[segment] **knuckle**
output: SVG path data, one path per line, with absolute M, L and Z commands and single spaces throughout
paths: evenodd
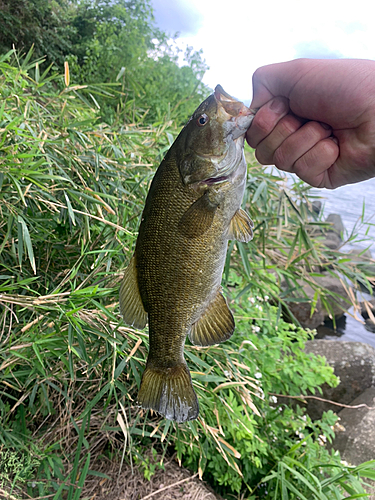
M 291 135 L 297 131 L 301 126 L 302 125 L 302 121 L 296 117 L 295 117 L 291 115 L 287 115 L 281 120 L 280 120 L 279 124 L 281 131 L 282 136 L 287 137 Z
M 330 139 L 324 139 L 317 143 L 313 148 L 308 151 L 297 160 L 294 165 L 294 170 L 297 175 L 302 176 L 304 175 L 307 169 L 317 169 L 320 171 L 327 169 L 335 162 L 338 156 L 338 146 Z
M 303 176 L 307 168 L 315 166 L 314 165 L 314 159 L 311 157 L 312 153 L 310 150 L 309 154 L 307 153 L 301 156 L 294 164 L 294 171 L 299 177 Z
M 322 153 L 327 159 L 332 164 L 337 158 L 339 153 L 339 149 L 338 145 L 331 139 L 329 138 L 322 141 L 321 142 Z
M 263 110 L 260 110 L 255 116 L 252 125 L 257 132 L 257 134 L 263 138 L 267 136 L 271 131 L 272 129 L 272 125 L 265 115 L 265 113 L 260 112 Z
M 262 67 L 257 68 L 253 74 L 253 75 L 252 79 L 255 84 L 258 82 L 263 80 L 263 76 L 266 70 L 266 66 L 262 66 Z
M 331 133 L 329 129 L 325 129 L 320 123 L 314 121 L 310 121 L 305 125 L 306 129 L 306 131 L 311 141 L 313 141 L 317 142 L 326 137 L 330 135 L 330 133 Z
M 259 148 L 257 149 L 256 150 L 255 155 L 257 160 L 260 164 L 265 165 L 271 163 L 272 163 L 272 161 L 270 162 L 268 157 L 264 150 L 263 150 Z
M 311 66 L 312 62 L 310 58 L 298 58 L 292 61 L 296 69 L 297 72 L 301 74 L 305 74 L 309 71 L 311 70 Z
M 273 155 L 273 161 L 275 165 L 279 168 L 283 170 L 287 170 L 286 169 L 290 170 L 291 166 L 292 166 L 284 147 L 280 146 L 281 147 L 277 148 Z

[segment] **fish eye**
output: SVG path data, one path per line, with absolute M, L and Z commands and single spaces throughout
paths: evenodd
M 197 124 L 200 126 L 204 126 L 209 120 L 209 118 L 205 113 L 201 115 L 200 116 L 197 120 Z

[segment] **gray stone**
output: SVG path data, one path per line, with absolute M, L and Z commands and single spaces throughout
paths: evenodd
M 349 251 L 348 254 L 355 256 L 355 257 L 352 258 L 352 260 L 357 261 L 357 260 L 362 262 L 373 258 L 370 249 L 366 249 L 366 250 L 358 248 Z
M 339 419 L 339 425 L 336 426 L 335 431 L 336 436 L 333 444 L 333 448 L 339 450 L 341 455 L 349 464 L 356 465 L 366 461 L 375 459 L 375 391 L 375 387 L 370 387 L 349 404 L 355 406 L 364 404 L 374 409 L 370 411 L 367 407 L 355 408 L 344 408 L 338 413 Z
M 372 319 L 369 318 L 365 320 L 365 329 L 370 332 L 375 333 L 375 324 Z
M 321 210 L 322 206 L 322 202 L 318 200 L 314 200 L 312 203 L 312 211 L 317 214 L 319 214 Z
M 361 310 L 361 314 L 364 319 L 368 319 L 370 315 L 369 314 L 369 309 L 375 317 L 375 298 L 368 300 L 366 302 L 361 302 L 360 304 Z M 366 304 L 367 302 L 367 307 L 366 307 L 365 303 Z
M 314 296 L 315 291 L 313 289 L 310 285 L 299 282 L 301 289 L 298 293 L 298 296 L 302 297 L 306 297 L 310 300 L 307 302 L 289 302 L 288 305 L 289 308 L 292 313 L 299 322 L 303 328 L 315 329 L 324 322 L 325 314 L 322 307 L 320 299 L 318 299 L 313 315 L 311 317 L 311 302 Z
M 373 258 L 370 250 L 363 251 L 363 249 L 353 249 L 348 252 L 348 257 L 351 257 L 352 262 L 358 266 L 366 275 L 367 277 L 371 278 L 375 278 L 375 261 Z
M 350 406 L 356 406 L 364 404 L 369 408 L 364 407 L 358 408 L 345 408 L 338 413 L 340 419 L 335 426 L 335 438 L 331 446 L 335 449 L 339 451 L 342 458 L 351 465 L 358 465 L 364 462 L 375 459 L 375 387 L 370 387 L 364 391 L 361 395 L 351 402 Z M 364 480 L 371 485 L 365 488 L 370 495 L 369 500 L 375 500 L 375 482 L 366 479 Z
M 319 285 L 324 288 L 339 296 L 333 296 L 327 295 L 326 299 L 332 310 L 332 314 L 336 319 L 340 317 L 351 307 L 351 303 L 344 299 L 349 299 L 348 295 L 345 288 L 339 278 L 328 273 L 323 276 L 314 278 Z M 331 317 L 331 311 L 324 309 L 325 315 L 325 319 Z
M 362 316 L 365 320 L 365 325 L 366 330 L 370 331 L 374 333 L 375 333 L 375 300 L 374 298 L 370 300 L 368 300 L 360 303 L 361 309 L 361 314 Z
M 326 233 L 325 237 L 322 241 L 323 244 L 327 247 L 333 250 L 337 250 L 342 244 L 342 241 L 340 237 L 337 233 L 330 231 Z
M 328 230 L 328 232 L 333 232 L 337 234 L 342 240 L 342 233 L 343 235 L 345 229 L 341 216 L 338 214 L 329 214 L 325 221 L 326 222 L 331 224 L 331 226 Z
M 299 279 L 296 284 L 300 287 L 298 291 L 290 292 L 294 297 L 303 298 L 307 298 L 306 302 L 289 302 L 288 306 L 294 316 L 304 328 L 314 329 L 323 323 L 324 319 L 327 319 L 333 316 L 337 319 L 343 315 L 351 306 L 351 303 L 344 299 L 349 297 L 339 278 L 327 273 L 322 276 L 314 278 L 317 284 L 337 295 L 333 296 L 327 294 L 326 299 L 331 308 L 332 312 L 323 307 L 321 300 L 318 298 L 313 315 L 311 317 L 311 304 L 315 294 L 315 290 L 308 284 Z M 281 288 L 286 291 L 288 290 L 286 282 L 282 282 Z
M 335 388 L 330 387 L 326 384 L 322 385 L 323 395 L 316 394 L 318 397 L 339 403 L 345 404 L 349 404 L 365 390 L 375 385 L 375 348 L 369 345 L 358 342 L 349 342 L 330 340 L 314 340 L 306 343 L 306 352 L 324 356 L 327 360 L 328 364 L 333 367 L 335 375 L 340 378 L 340 384 Z M 315 400 L 308 399 L 307 410 L 312 419 L 320 419 L 324 411 L 330 410 L 337 412 L 340 407 L 336 405 Z

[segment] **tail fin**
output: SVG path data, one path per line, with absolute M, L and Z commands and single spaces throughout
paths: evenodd
M 148 363 L 143 374 L 140 390 L 138 396 L 138 404 L 145 409 L 152 409 L 164 416 L 165 418 L 179 422 L 196 419 L 199 413 L 199 407 L 197 397 L 192 386 L 190 373 L 185 363 L 181 363 L 173 367 L 167 368 L 157 368 Z

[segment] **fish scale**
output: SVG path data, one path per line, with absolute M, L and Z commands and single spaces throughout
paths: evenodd
M 254 115 L 247 107 L 224 92 L 218 85 L 214 93 L 200 105 L 169 150 L 154 176 L 145 204 L 134 254 L 125 274 L 120 290 L 120 309 L 126 322 L 141 328 L 149 323 L 150 349 L 138 396 L 138 404 L 144 408 L 151 408 L 167 418 L 181 422 L 197 418 L 199 411 L 198 401 L 192 385 L 190 373 L 184 358 L 184 347 L 187 334 L 194 345 L 208 346 L 227 340 L 234 332 L 234 320 L 221 290 L 221 281 L 229 238 L 248 242 L 252 237 L 252 221 L 240 207 L 243 195 L 247 170 L 243 152 L 244 136 Z

